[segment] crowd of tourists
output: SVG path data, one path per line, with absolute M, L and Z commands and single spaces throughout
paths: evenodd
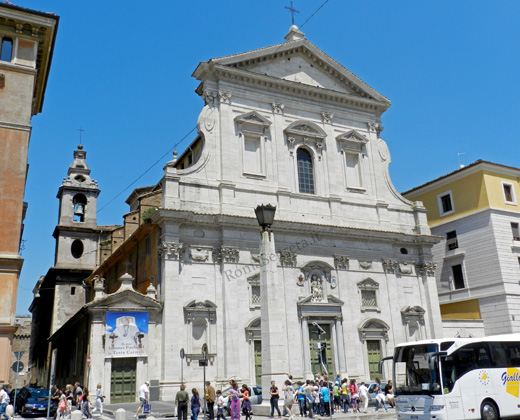
M 282 415 L 279 404 L 279 399 L 283 401 L 283 415 L 291 420 L 295 417 L 296 406 L 299 411 L 299 416 L 308 418 L 330 416 L 339 413 L 367 413 L 369 401 L 372 397 L 366 384 L 362 382 L 358 385 L 355 379 L 341 379 L 339 374 L 334 381 L 330 381 L 326 375 L 318 374 L 314 380 L 294 382 L 291 375 L 284 383 L 280 390 L 273 380 L 269 390 L 271 411 L 269 418 L 274 418 L 275 414 L 281 419 Z M 200 396 L 197 389 L 193 388 L 190 395 L 182 384 L 174 399 L 178 420 L 187 420 L 188 407 L 191 413 L 191 420 L 198 420 L 205 398 L 209 420 L 214 420 L 216 410 L 217 420 L 226 420 L 225 411 L 229 412 L 232 420 L 239 420 L 241 414 L 248 420 L 253 415 L 250 397 L 250 388 L 245 384 L 240 385 L 235 381 L 231 379 L 229 389 L 225 390 L 225 395 L 219 390 L 215 391 L 208 380 L 205 385 L 204 396 Z M 392 407 L 394 406 L 393 387 L 391 379 L 384 387 L 377 377 L 371 391 L 375 396 L 375 412 L 382 406 L 386 412 L 388 408 L 387 402 Z M 140 398 L 142 405 L 147 401 Z
M 101 416 L 103 413 L 103 402 L 105 397 L 102 390 L 102 385 L 98 383 L 95 395 L 90 395 L 88 388 L 80 386 L 79 381 L 73 385 L 69 384 L 62 388 L 57 385 L 53 386 L 51 394 L 51 410 L 54 414 L 54 420 L 70 418 L 72 410 L 80 410 L 87 419 L 92 418 L 92 414 L 97 411 Z

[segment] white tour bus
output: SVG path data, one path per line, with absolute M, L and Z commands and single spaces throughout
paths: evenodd
M 401 344 L 395 347 L 394 355 L 380 360 L 380 371 L 385 360 L 393 360 L 393 371 L 396 411 L 398 420 L 448 420 L 471 419 L 495 420 L 510 417 L 520 417 L 520 333 L 479 338 L 460 338 L 427 340 Z

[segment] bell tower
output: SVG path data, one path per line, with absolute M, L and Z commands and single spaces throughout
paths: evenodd
M 97 182 L 90 177 L 91 172 L 86 162 L 86 153 L 80 143 L 74 153 L 74 160 L 68 170 L 68 176 L 64 178 L 56 197 L 60 200 L 58 224 L 54 232 L 54 236 L 57 242 L 55 258 L 55 267 L 62 267 L 86 269 L 94 269 L 97 262 L 97 246 L 99 231 L 97 224 L 97 198 L 100 192 Z

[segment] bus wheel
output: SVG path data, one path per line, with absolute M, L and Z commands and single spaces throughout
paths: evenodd
M 499 419 L 499 415 L 497 407 L 495 403 L 489 400 L 487 400 L 482 403 L 481 408 L 481 419 L 484 420 L 497 420 Z

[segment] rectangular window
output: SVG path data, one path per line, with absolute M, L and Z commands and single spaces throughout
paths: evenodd
M 453 250 L 458 248 L 458 243 L 456 231 L 451 231 L 446 233 L 447 243 L 447 249 L 449 250 Z
M 513 240 L 518 241 L 520 241 L 519 223 L 513 223 L 512 221 L 511 225 Z
M 362 182 L 359 158 L 359 154 L 345 153 L 346 159 L 346 169 L 347 187 L 358 188 L 362 188 Z
M 12 62 L 11 61 L 12 59 L 13 41 L 11 38 L 3 38 L 1 42 L 0 55 L 0 61 Z
M 456 265 L 452 266 L 453 280 L 454 289 L 456 290 L 465 288 L 463 273 L 462 267 L 461 263 Z
M 256 305 L 260 305 L 261 302 L 260 287 L 259 285 L 252 285 L 251 288 L 251 303 L 256 306 Z
M 362 306 L 365 307 L 377 307 L 376 292 L 375 290 L 361 290 Z
M 452 193 L 451 191 L 447 191 L 437 195 L 437 199 L 439 211 L 439 215 L 442 217 L 443 216 L 454 212 L 454 204 L 453 200 Z
M 451 199 L 451 197 L 448 193 L 447 195 L 441 196 L 442 210 L 443 213 L 445 213 L 449 212 L 453 210 Z
M 516 201 L 514 193 L 513 185 L 509 183 L 502 182 L 503 191 L 504 197 L 505 202 L 509 204 L 516 204 Z
M 244 173 L 257 174 L 263 174 L 262 166 L 261 147 L 260 142 L 261 138 L 257 136 L 244 135 L 244 148 L 243 155 Z

